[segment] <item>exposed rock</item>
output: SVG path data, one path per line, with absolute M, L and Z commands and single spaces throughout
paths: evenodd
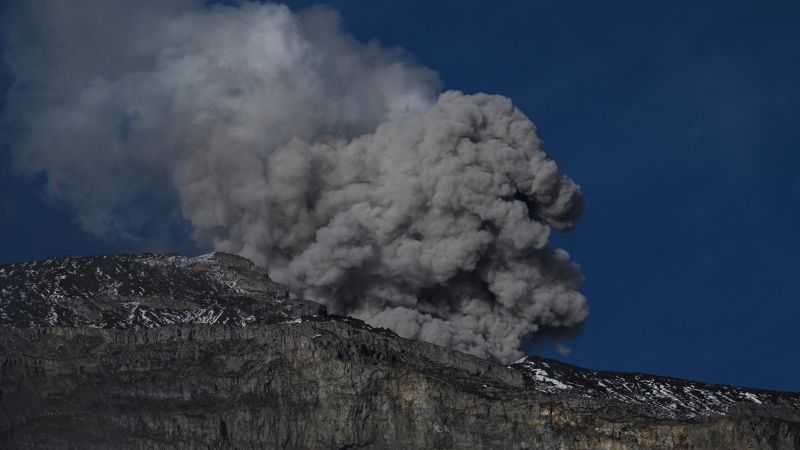
M 86 257 L 61 257 L 38 261 L 0 266 L 0 326 L 25 327 L 79 327 L 132 329 L 181 324 L 224 324 L 238 326 L 274 323 L 317 314 L 326 314 L 323 305 L 309 301 L 290 301 L 287 289 L 270 280 L 265 271 L 246 259 L 225 253 L 216 253 L 195 258 L 172 255 L 131 255 Z
M 257 267 L 236 256 L 217 254 L 201 258 L 155 255 L 58 259 L 0 267 L 0 448 L 326 448 L 684 449 L 800 449 L 800 394 L 768 392 L 636 374 L 597 372 L 534 357 L 505 367 L 431 344 L 403 339 L 353 319 L 328 315 L 316 303 L 291 299 Z M 132 301 L 149 313 L 130 315 Z

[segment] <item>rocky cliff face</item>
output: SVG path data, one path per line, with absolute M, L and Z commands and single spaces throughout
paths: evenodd
M 0 448 L 471 448 L 590 449 L 800 449 L 800 394 L 759 391 L 637 374 L 597 372 L 531 356 L 505 367 L 434 345 L 403 339 L 386 330 L 374 329 L 357 320 L 330 315 L 317 303 L 295 300 L 250 262 L 231 255 L 216 254 L 194 259 L 152 255 L 56 259 L 0 267 Z

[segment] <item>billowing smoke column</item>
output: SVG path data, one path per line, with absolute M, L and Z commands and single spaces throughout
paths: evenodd
M 236 7 L 207 7 L 201 2 L 158 2 L 96 1 L 67 2 L 51 1 L 20 4 L 5 27 L 8 63 L 17 80 L 5 115 L 24 131 L 13 150 L 21 169 L 46 174 L 48 195 L 71 206 L 80 224 L 88 231 L 110 239 L 128 238 L 159 229 L 146 224 L 180 219 L 169 215 L 177 200 L 198 241 L 248 257 L 268 267 L 273 278 L 291 287 L 295 293 L 325 302 L 334 312 L 350 314 L 398 333 L 503 361 L 519 356 L 520 338 L 542 327 L 572 327 L 587 318 L 586 298 L 578 291 L 583 276 L 564 250 L 547 248 L 550 229 L 571 229 L 584 207 L 579 187 L 563 174 L 543 150 L 532 123 L 505 97 L 439 91 L 438 77 L 399 50 L 359 42 L 341 31 L 336 12 L 318 7 L 296 13 L 281 5 L 244 3 Z

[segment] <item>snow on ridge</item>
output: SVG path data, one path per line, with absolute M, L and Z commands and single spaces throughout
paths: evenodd
M 316 313 L 317 308 L 288 300 L 285 290 L 267 278 L 265 272 L 242 258 L 214 253 L 193 258 L 176 255 L 149 254 L 87 257 L 59 257 L 0 266 L 0 327 L 35 327 L 68 326 L 132 329 L 148 328 L 174 324 L 200 323 L 245 326 L 258 323 L 269 323 L 287 316 L 279 311 L 292 311 L 293 317 Z
M 547 394 L 554 394 L 567 391 L 572 395 L 588 398 L 603 399 L 638 405 L 657 416 L 671 418 L 687 418 L 723 415 L 736 403 L 749 403 L 755 405 L 768 405 L 788 407 L 795 410 L 800 410 L 800 393 L 782 393 L 711 384 L 660 376 L 630 373 L 602 372 L 576 367 L 556 361 L 533 357 L 526 357 L 506 367 L 521 371 L 532 389 Z
M 545 388 L 542 386 L 543 389 L 551 390 L 548 388 L 554 388 L 560 390 L 571 389 L 572 387 L 563 383 L 557 379 L 550 377 L 546 371 L 542 369 L 536 368 L 532 368 L 529 373 L 532 375 L 534 380 L 540 383 L 544 383 L 544 384 L 549 387 Z

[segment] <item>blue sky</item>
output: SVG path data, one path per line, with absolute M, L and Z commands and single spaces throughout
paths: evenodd
M 573 234 L 554 238 L 581 265 L 587 278 L 583 291 L 590 300 L 591 314 L 581 335 L 568 343 L 573 353 L 560 359 L 591 368 L 647 372 L 764 388 L 800 391 L 800 355 L 795 348 L 800 341 L 800 261 L 800 147 L 800 3 L 795 1 L 613 2 L 534 1 L 506 2 L 324 1 L 341 12 L 345 28 L 361 40 L 379 39 L 386 46 L 402 46 L 439 74 L 447 89 L 508 95 L 534 122 L 547 147 L 566 173 L 580 184 L 589 201 L 587 211 Z M 11 172 L 7 147 L 0 152 L 0 263 L 64 254 L 89 254 L 147 250 L 199 252 L 187 238 L 148 249 L 134 243 L 103 242 L 78 230 L 65 207 L 47 203 L 38 191 L 42 180 L 20 178 Z M 299 9 L 318 2 L 294 1 L 288 4 Z M 3 71 L 0 80 L 4 93 L 11 77 Z M 547 345 L 538 350 L 548 356 L 558 356 Z

